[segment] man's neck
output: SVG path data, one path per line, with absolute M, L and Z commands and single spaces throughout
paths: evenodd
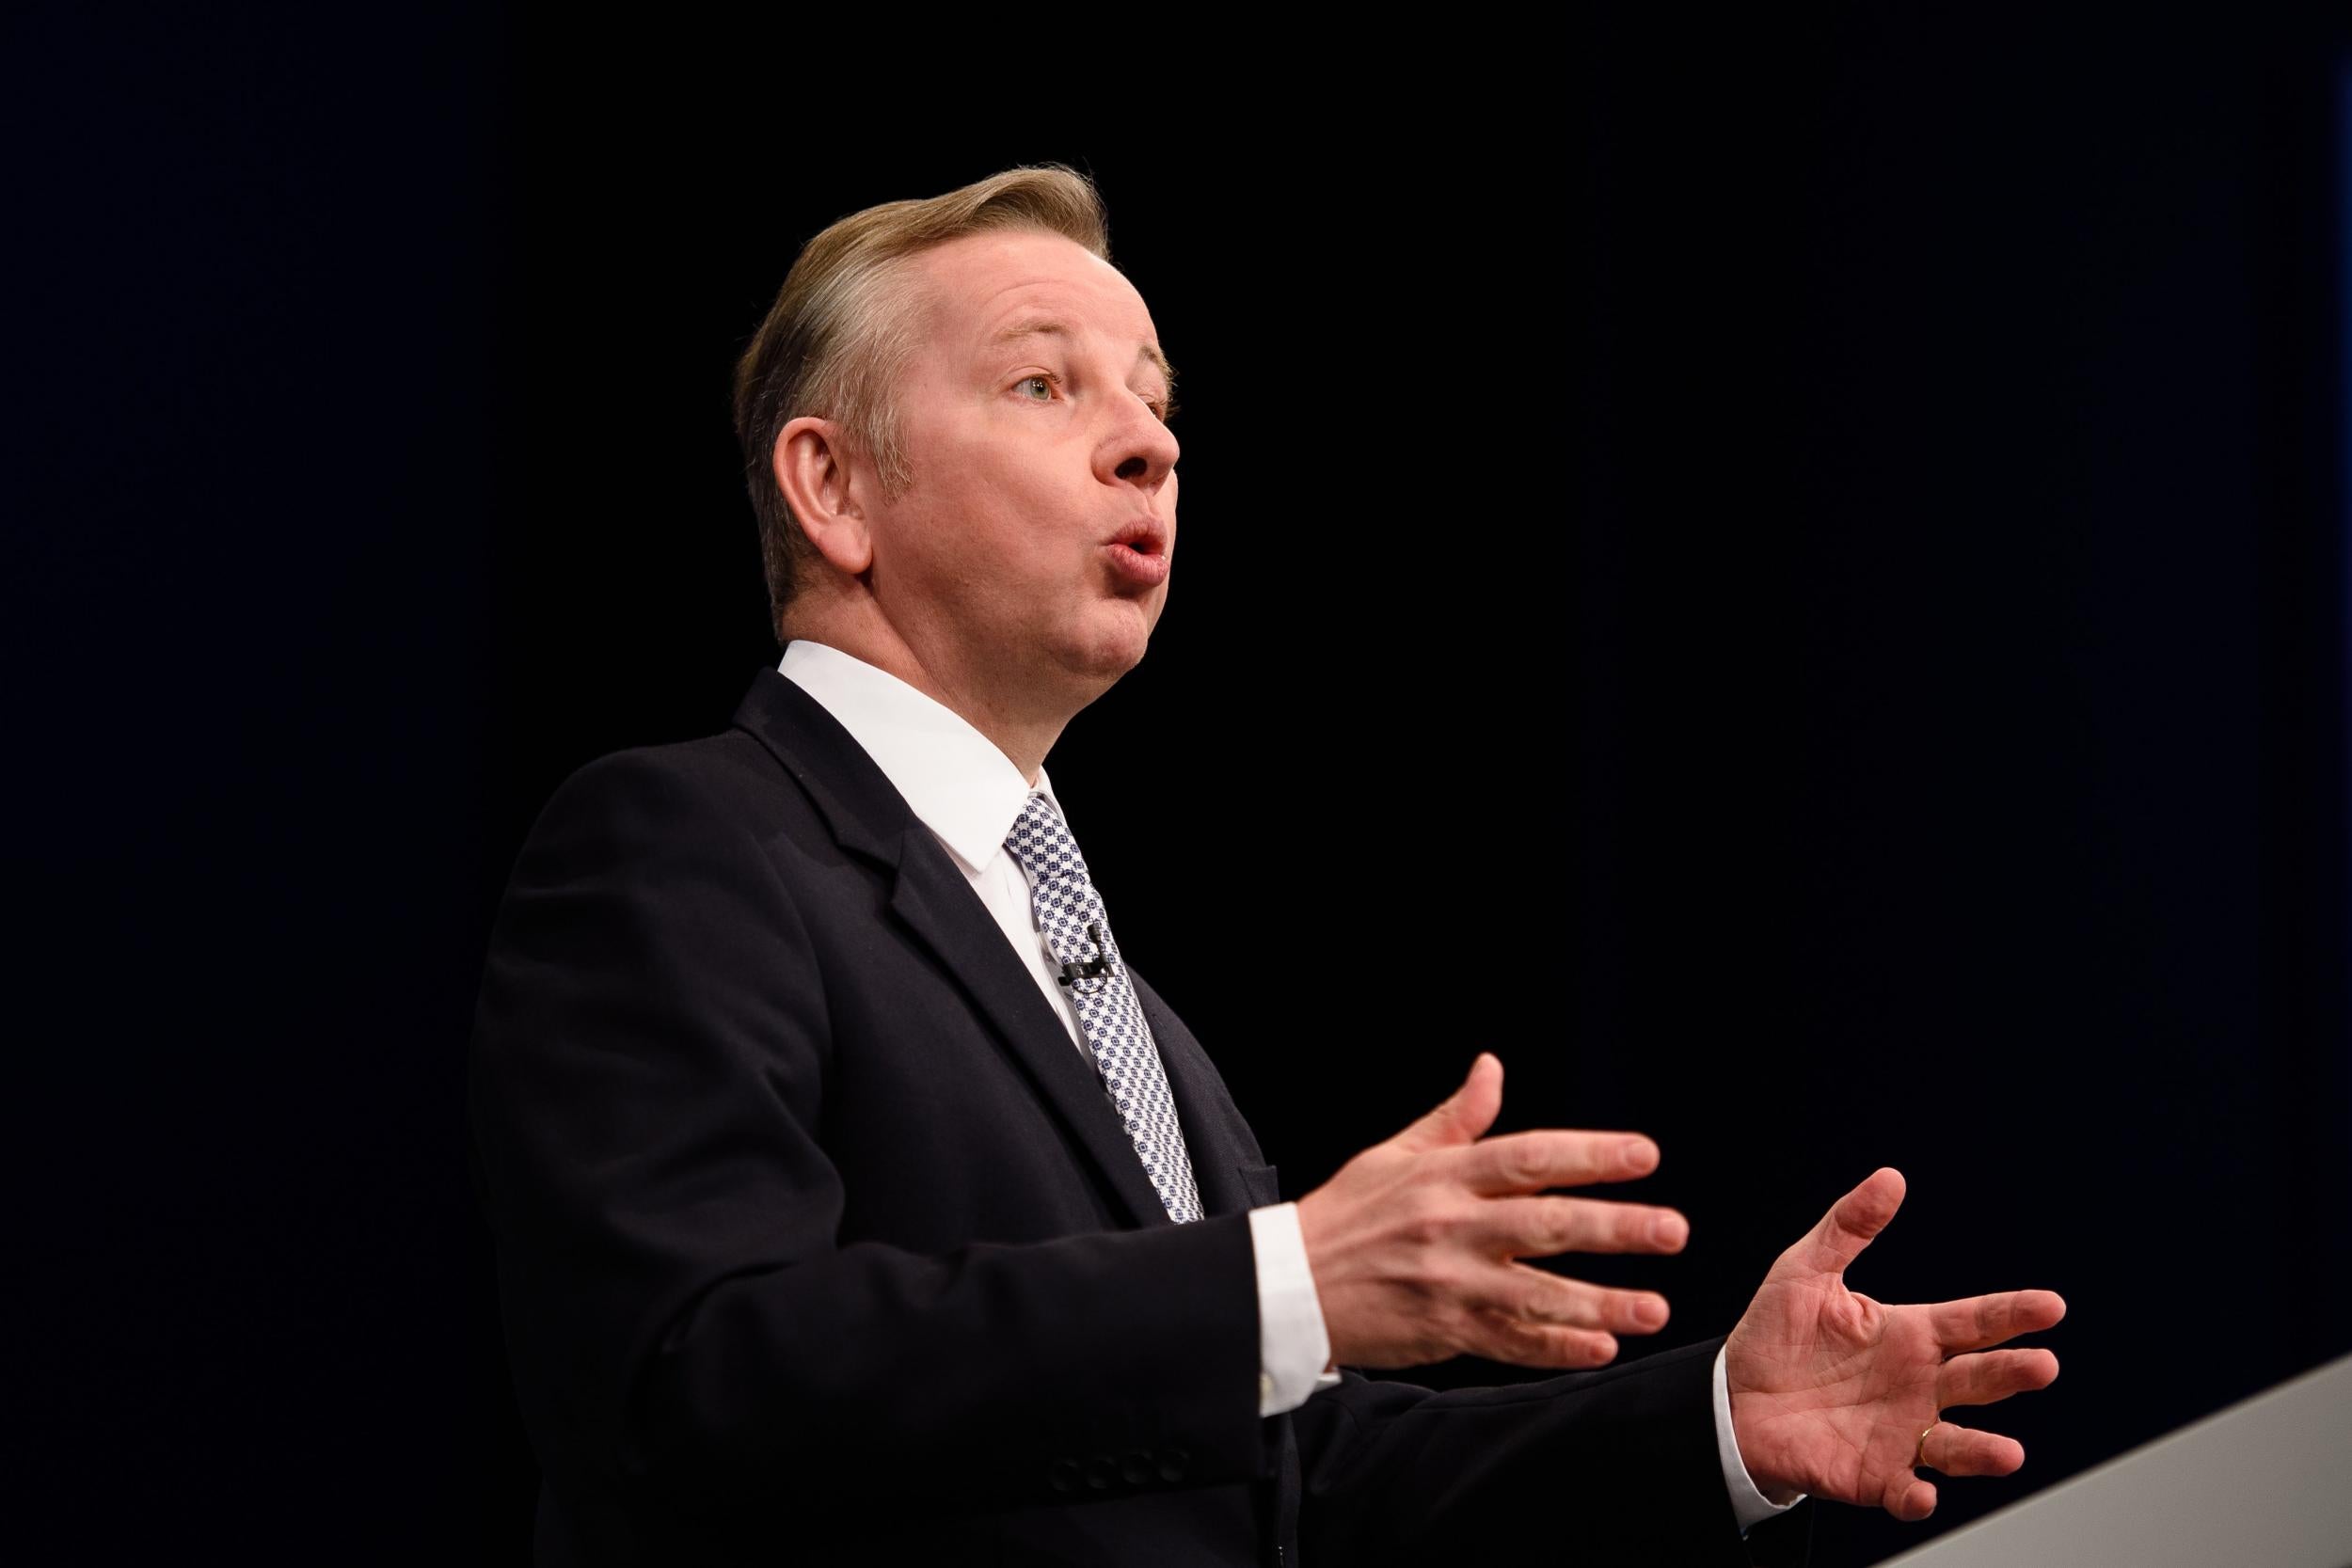
M 1011 714 L 993 694 L 961 678 L 959 672 L 935 673 L 885 621 L 857 626 L 830 618 L 808 617 L 788 619 L 784 634 L 786 641 L 804 640 L 825 644 L 900 679 L 954 712 L 997 746 L 1033 787 L 1046 755 L 1067 723 L 1069 716 Z

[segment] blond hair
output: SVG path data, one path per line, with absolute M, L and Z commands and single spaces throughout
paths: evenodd
M 843 216 L 807 242 L 734 372 L 734 420 L 759 534 L 773 631 L 779 643 L 802 563 L 818 556 L 793 516 L 774 475 L 771 451 L 784 426 L 805 414 L 833 420 L 842 427 L 843 445 L 874 465 L 886 496 L 902 495 L 914 479 L 905 450 L 898 393 L 922 322 L 905 276 L 908 258 L 962 236 L 998 230 L 1030 230 L 1063 235 L 1108 261 L 1107 220 L 1092 181 L 1061 164 L 1011 168 L 934 198 L 889 201 Z

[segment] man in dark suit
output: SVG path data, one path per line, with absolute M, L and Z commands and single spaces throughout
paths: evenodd
M 1659 1151 L 1636 1135 L 1548 1130 L 1485 1138 L 1501 1107 L 1501 1062 L 1483 1053 L 1453 1098 L 1291 1204 L 1201 1047 L 1127 959 L 1042 763 L 1066 721 L 1138 661 L 1164 603 L 1175 538 L 1174 378 L 1139 295 L 1108 262 L 1093 190 L 1067 169 L 1044 168 L 851 215 L 809 244 L 742 364 L 737 403 L 785 657 L 755 677 L 724 734 L 598 758 L 563 781 L 516 859 L 485 971 L 469 1084 L 478 1183 L 493 1231 L 517 1394 L 543 1470 L 538 1560 L 568 1564 L 879 1561 L 1188 1564 L 1476 1560 L 1530 1530 L 1614 1560 L 1733 1563 L 1803 1556 L 1809 1494 L 1925 1516 L 1935 1490 L 1914 1470 L 2004 1474 L 2023 1460 L 2013 1441 L 1941 1421 L 1938 1412 L 2048 1383 L 2050 1352 L 1990 1347 L 2056 1322 L 2063 1305 L 2042 1291 L 1891 1308 L 1845 1291 L 1841 1272 L 1900 1203 L 1900 1176 L 1875 1172 L 1784 1255 L 1729 1337 L 1615 1366 L 1616 1336 L 1662 1326 L 1662 1299 L 1587 1285 L 1516 1260 L 1573 1251 L 1676 1251 L 1688 1229 L 1672 1211 L 1549 1192 L 1646 1174 Z M 1526 1385 L 1438 1392 L 1350 1370 L 1426 1364 L 1466 1352 L 1566 1372 Z

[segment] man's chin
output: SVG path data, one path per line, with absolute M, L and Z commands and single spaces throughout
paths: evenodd
M 1148 648 L 1154 616 L 1134 616 L 1128 626 L 1098 628 L 1098 633 L 1073 650 L 1063 663 L 1071 674 L 1089 689 L 1088 701 L 1100 694 L 1140 663 Z

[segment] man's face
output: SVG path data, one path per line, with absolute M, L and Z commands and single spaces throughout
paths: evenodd
M 867 507 L 874 551 L 871 588 L 885 614 L 930 671 L 959 687 L 992 689 L 997 701 L 1029 706 L 1083 707 L 1140 660 L 1165 603 L 1176 523 L 1178 442 L 1159 414 L 1172 396 L 1151 316 L 1136 289 L 1108 263 L 1060 235 L 1016 231 L 966 236 L 914 257 L 930 314 L 900 393 L 913 487 Z M 1148 522 L 1142 552 L 1118 542 Z

